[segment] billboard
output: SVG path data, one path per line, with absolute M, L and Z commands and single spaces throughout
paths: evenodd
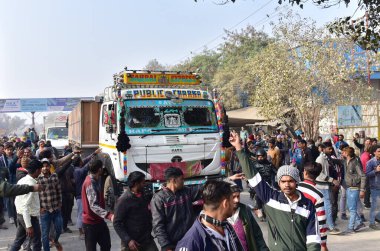
M 90 97 L 79 97 L 77 98 L 43 98 L 21 99 L 0 99 L 0 113 L 23 112 L 40 112 L 61 111 L 72 111 L 75 106 L 82 100 L 94 100 Z
M 338 106 L 337 113 L 337 123 L 338 127 L 344 127 L 361 126 L 363 121 L 362 109 L 362 105 L 354 105 L 350 106 Z

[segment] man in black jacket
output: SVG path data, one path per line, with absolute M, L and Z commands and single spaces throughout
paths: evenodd
M 136 250 L 145 251 L 158 251 L 157 247 L 151 234 L 152 230 L 152 217 L 148 208 L 150 199 L 143 191 L 145 183 L 145 175 L 140 172 L 136 171 L 129 174 L 128 179 L 128 188 L 118 200 L 115 208 L 113 224 L 116 232 L 122 240 L 122 251 L 138 251 Z
M 165 172 L 166 185 L 154 195 L 151 202 L 151 206 L 153 221 L 153 231 L 157 238 L 162 250 L 168 251 L 170 250 L 174 250 L 178 241 L 182 238 L 192 225 L 195 219 L 193 211 L 192 202 L 200 198 L 200 187 L 184 187 L 184 176 L 181 169 L 174 167 L 169 167 Z

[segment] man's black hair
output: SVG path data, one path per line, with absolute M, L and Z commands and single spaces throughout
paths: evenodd
M 304 167 L 304 169 L 307 173 L 310 178 L 314 180 L 318 177 L 322 170 L 322 165 L 320 163 L 314 162 L 312 163 L 306 163 Z
M 325 149 L 327 147 L 325 143 L 323 143 L 319 145 L 320 148 Z
M 301 143 L 306 145 L 307 144 L 306 140 L 302 139 L 298 141 L 300 142 L 298 143 Z
M 309 140 L 306 141 L 310 144 L 313 144 L 314 146 L 315 142 L 313 139 L 309 139 Z
M 370 153 L 370 154 L 374 155 L 374 154 L 379 147 L 380 149 L 380 145 L 375 145 L 371 146 L 369 151 Z
M 103 166 L 103 164 L 101 160 L 94 159 L 90 161 L 89 166 L 89 172 L 93 174 L 96 174 L 100 168 L 101 169 Z
M 274 138 L 270 138 L 268 142 L 269 143 L 273 144 L 274 146 L 276 144 L 276 140 Z
M 173 178 L 177 178 L 184 175 L 183 174 L 183 173 L 181 169 L 176 167 L 169 167 L 169 168 L 165 170 L 164 175 L 166 181 L 168 181 Z
M 134 187 L 136 183 L 140 183 L 141 182 L 145 179 L 145 175 L 141 172 L 137 171 L 133 171 L 135 172 L 130 173 L 127 180 L 128 187 L 130 188 Z
M 224 181 L 212 180 L 206 182 L 203 189 L 202 195 L 204 202 L 205 207 L 209 208 L 212 211 L 216 210 L 220 205 L 223 200 L 227 198 L 228 199 L 232 194 L 231 185 L 228 183 Z
M 27 169 L 28 173 L 31 174 L 35 173 L 37 170 L 42 168 L 43 166 L 42 162 L 39 161 L 39 160 L 33 159 L 35 160 L 31 160 L 28 165 L 26 169 Z
M 48 149 L 44 149 L 44 150 L 40 152 L 39 157 L 40 161 L 41 160 L 44 158 L 50 159 L 52 156 L 52 152 Z
M 332 142 L 327 142 L 329 141 L 322 143 L 327 147 L 325 148 L 329 147 L 333 147 Z

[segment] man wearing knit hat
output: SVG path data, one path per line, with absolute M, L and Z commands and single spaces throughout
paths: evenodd
M 250 160 L 246 154 L 242 149 L 239 136 L 236 132 L 232 132 L 229 141 L 235 148 L 244 173 L 250 184 L 255 190 L 257 195 L 263 201 L 269 224 L 269 249 L 272 251 L 288 250 L 303 251 L 316 251 L 321 249 L 320 241 L 320 236 L 316 219 L 315 208 L 311 201 L 304 197 L 297 189 L 297 183 L 300 182 L 299 172 L 295 167 L 289 166 L 283 166 L 278 169 L 277 176 L 278 183 L 281 191 L 274 190 L 263 180 L 259 172 L 253 166 Z

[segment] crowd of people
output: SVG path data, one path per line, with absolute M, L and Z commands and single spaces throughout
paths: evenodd
M 102 185 L 104 163 L 99 157 L 100 149 L 85 158 L 81 157 L 81 148 L 67 149 L 64 156 L 56 156 L 52 146 L 43 141 L 17 140 L 8 139 L 0 143 L 0 193 L 2 197 L 0 201 L 0 229 L 6 229 L 5 209 L 10 224 L 17 224 L 17 233 L 9 250 L 49 250 L 53 245 L 58 251 L 63 249 L 59 239 L 62 232 L 70 233 L 69 224 L 75 199 L 77 206 L 76 225 L 79 231 L 79 239 L 84 240 L 87 251 L 95 250 L 98 244 L 101 250 L 111 250 L 112 246 L 107 220 L 111 222 L 121 241 L 122 250 L 264 250 L 328 250 L 328 234 L 349 235 L 361 230 L 365 226 L 364 208 L 369 209 L 369 229 L 378 230 L 380 185 L 380 147 L 374 139 L 354 140 L 356 149 L 345 142 L 343 134 L 323 140 L 320 136 L 317 142 L 307 139 L 302 135 L 292 137 L 280 131 L 275 135 L 250 135 L 243 127 L 240 133 L 232 131 L 229 140 L 231 144 L 226 153 L 228 162 L 229 176 L 223 180 L 210 180 L 201 185 L 185 186 L 183 171 L 175 167 L 168 167 L 164 172 L 165 182 L 152 196 L 145 188 L 145 174 L 137 171 L 129 174 L 124 193 L 119 197 L 113 211 L 106 210 Z M 248 185 L 254 206 L 246 205 L 240 202 L 240 194 L 244 187 L 244 181 Z M 256 219 L 268 223 L 268 243 L 264 238 Z M 338 216 L 347 221 L 347 229 L 337 229 L 336 222 Z

